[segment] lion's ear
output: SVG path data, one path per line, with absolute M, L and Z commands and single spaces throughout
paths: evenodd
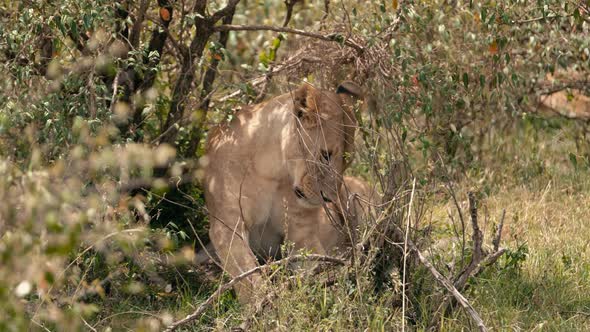
M 371 96 L 364 93 L 361 87 L 357 84 L 351 81 L 343 81 L 337 88 L 336 93 L 339 95 L 345 106 L 352 107 L 357 102 L 362 100 L 361 111 L 364 112 L 375 112 L 377 107 L 375 99 Z
M 336 93 L 338 94 L 351 96 L 358 99 L 362 98 L 363 95 L 361 87 L 355 83 L 351 81 L 343 81 L 337 88 Z
M 308 83 L 304 83 L 298 88 L 293 93 L 293 103 L 294 107 L 293 111 L 296 116 L 302 121 L 313 120 L 318 116 L 316 114 L 312 114 L 316 108 L 313 104 L 313 92 L 314 88 Z

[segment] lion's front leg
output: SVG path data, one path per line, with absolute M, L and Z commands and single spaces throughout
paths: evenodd
M 210 229 L 210 238 L 212 243 L 225 271 L 233 278 L 241 274 L 258 266 L 257 261 L 248 243 L 248 235 L 244 227 L 244 223 L 239 214 L 226 214 L 212 217 Z M 255 273 L 237 283 L 234 287 L 239 300 L 243 304 L 254 303 L 255 292 L 259 289 L 262 282 L 260 273 Z

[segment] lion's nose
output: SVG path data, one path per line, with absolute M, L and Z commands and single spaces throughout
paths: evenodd
M 294 190 L 296 196 L 301 199 L 302 198 L 306 198 L 305 194 L 303 192 L 299 187 L 295 187 Z
M 332 203 L 332 200 L 325 195 L 323 191 L 320 191 L 321 196 L 324 201 L 324 202 L 331 203 Z

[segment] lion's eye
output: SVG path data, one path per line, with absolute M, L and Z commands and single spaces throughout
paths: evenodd
M 332 155 L 332 152 L 330 151 L 325 150 L 321 150 L 321 154 L 322 158 L 324 161 L 329 163 L 331 159 Z

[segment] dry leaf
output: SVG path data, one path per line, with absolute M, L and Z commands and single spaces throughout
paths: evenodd
M 493 41 L 489 46 L 488 51 L 493 55 L 498 54 L 498 45 L 496 41 Z
M 160 8 L 160 9 L 159 13 L 162 20 L 166 22 L 170 21 L 171 15 L 170 11 L 166 8 Z

